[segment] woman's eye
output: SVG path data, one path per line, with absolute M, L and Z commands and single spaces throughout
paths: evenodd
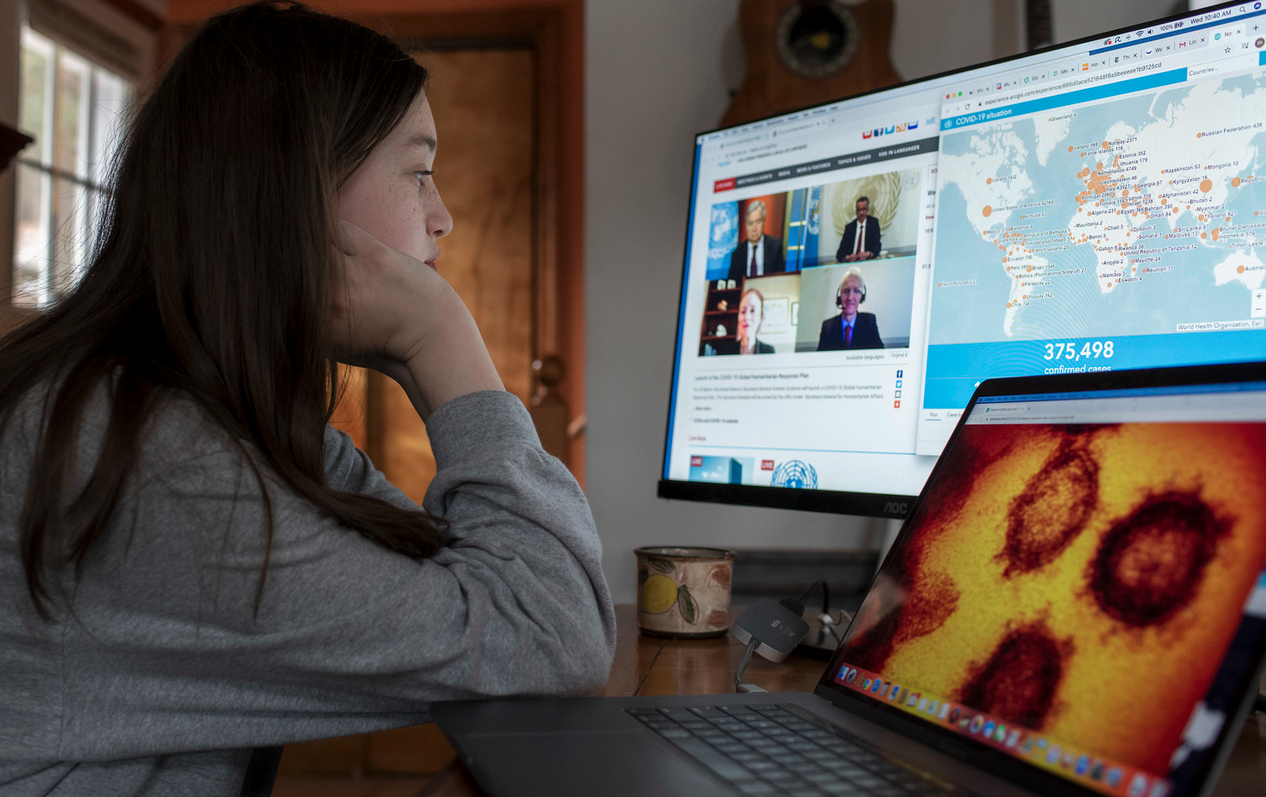
M 431 170 L 422 170 L 420 171 L 414 171 L 413 174 L 420 184 L 422 183 L 426 177 L 431 176 L 435 173 Z

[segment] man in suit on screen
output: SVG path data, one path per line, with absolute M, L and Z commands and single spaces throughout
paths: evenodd
M 836 256 L 837 262 L 854 262 L 876 258 L 882 249 L 880 226 L 878 220 L 869 216 L 869 197 L 863 196 L 857 199 L 855 207 L 855 220 L 846 224 Z
M 761 276 L 785 271 L 785 265 L 781 239 L 765 235 L 764 230 L 767 214 L 767 208 L 763 201 L 758 200 L 748 205 L 745 216 L 745 240 L 740 243 L 732 253 L 728 279 L 739 281 L 746 277 Z
M 873 313 L 859 312 L 859 305 L 865 301 L 866 293 L 865 283 L 858 267 L 848 268 L 837 292 L 836 303 L 841 312 L 822 323 L 817 351 L 868 349 L 882 349 L 884 345 L 879 333 L 876 317 Z

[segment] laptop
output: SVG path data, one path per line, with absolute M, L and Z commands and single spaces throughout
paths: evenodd
M 978 387 L 857 613 L 813 692 L 444 702 L 433 704 L 433 716 L 483 789 L 491 795 L 871 795 L 936 794 L 1194 797 L 1210 793 L 1258 693 L 1266 639 L 1266 363 L 1242 364 L 989 380 Z

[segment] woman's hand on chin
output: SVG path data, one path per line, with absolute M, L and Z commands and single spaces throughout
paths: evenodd
M 474 321 L 460 297 L 438 273 L 421 262 L 390 247 L 352 223 L 340 219 L 337 263 L 341 266 L 333 283 L 334 342 L 343 362 L 380 371 L 402 384 L 423 420 L 445 402 L 474 391 L 504 389 Z

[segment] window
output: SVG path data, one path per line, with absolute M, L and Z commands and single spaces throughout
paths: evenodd
M 25 307 L 45 307 L 53 304 L 78 282 L 88 264 L 101 223 L 104 186 L 120 140 L 134 88 L 133 83 L 26 25 L 21 29 L 19 128 L 36 139 L 18 156 L 14 266 L 14 305 Z

